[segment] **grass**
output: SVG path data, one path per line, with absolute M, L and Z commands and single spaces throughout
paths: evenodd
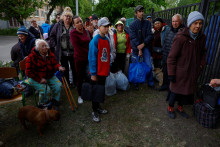
M 192 106 L 186 106 L 185 111 L 190 115 L 190 119 L 185 119 L 178 115 L 176 119 L 172 120 L 168 118 L 166 110 L 168 104 L 165 102 L 166 92 L 159 92 L 154 90 L 148 89 L 147 85 L 141 85 L 140 90 L 135 92 L 132 87 L 128 92 L 118 91 L 117 95 L 110 97 L 106 97 L 105 103 L 101 106 L 109 110 L 109 114 L 100 116 L 102 121 L 99 123 L 94 123 L 91 118 L 91 102 L 86 102 L 79 106 L 78 111 L 72 112 L 67 98 L 63 89 L 61 96 L 61 104 L 60 108 L 61 116 L 61 120 L 57 122 L 52 122 L 44 128 L 44 136 L 40 137 L 37 132 L 36 127 L 29 123 L 28 126 L 29 130 L 25 131 L 21 126 L 17 116 L 18 108 L 22 106 L 21 102 L 17 102 L 1 106 L 0 107 L 0 141 L 4 142 L 5 146 L 75 146 L 79 147 L 84 146 L 106 147 L 125 146 L 156 146 L 160 147 L 169 146 L 175 146 L 179 147 L 186 146 L 220 146 L 220 128 L 214 129 L 210 129 L 204 128 L 198 124 L 193 116 L 192 110 Z M 28 105 L 33 105 L 34 101 L 32 97 L 28 97 L 27 102 Z M 75 99 L 77 98 L 76 89 L 71 89 Z
M 0 29 L 0 35 L 9 36 L 17 36 L 17 32 L 18 28 L 11 28 L 9 29 Z

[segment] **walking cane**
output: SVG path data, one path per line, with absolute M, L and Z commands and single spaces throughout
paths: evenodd
M 78 107 L 75 101 L 75 99 L 74 99 L 69 87 L 69 86 L 65 77 L 64 78 L 64 79 L 68 89 L 70 95 L 76 108 Z
M 70 98 L 67 90 L 65 82 L 63 76 L 61 76 L 64 87 L 65 90 L 70 104 L 71 106 L 72 111 L 74 111 L 74 109 Z

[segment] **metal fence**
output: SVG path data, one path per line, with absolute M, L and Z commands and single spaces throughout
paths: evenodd
M 182 15 L 184 24 L 188 23 L 187 22 L 187 18 L 190 12 L 194 11 L 198 11 L 202 13 L 203 14 L 205 19 L 204 23 L 203 30 L 206 35 L 207 39 L 206 38 L 207 57 L 206 59 L 207 63 L 202 72 L 200 76 L 198 81 L 199 85 L 201 85 L 210 81 L 210 79 L 215 78 L 220 78 L 220 10 L 217 10 L 216 4 L 220 2 L 220 0 L 202 0 L 201 3 L 197 3 L 189 5 L 173 8 L 157 12 L 154 12 L 153 8 L 151 14 L 146 14 L 152 16 L 152 20 L 158 17 L 162 18 L 168 25 L 171 25 L 172 21 L 172 16 L 178 13 Z

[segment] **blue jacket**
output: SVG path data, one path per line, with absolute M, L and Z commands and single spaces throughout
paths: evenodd
M 50 29 L 50 25 L 46 23 L 43 23 L 41 27 L 42 27 L 43 31 L 43 33 L 48 33 Z
M 138 19 L 135 20 L 130 24 L 129 29 L 130 29 L 129 33 L 131 44 L 131 46 L 133 50 L 133 54 L 138 55 L 138 51 L 137 46 L 143 43 L 145 44 L 145 47 L 149 49 L 151 46 L 153 38 L 151 22 L 150 22 L 147 20 L 142 19 L 141 21 Z

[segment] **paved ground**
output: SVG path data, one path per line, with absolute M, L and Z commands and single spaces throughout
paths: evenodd
M 11 49 L 15 43 L 16 43 L 18 39 L 17 36 L 0 36 L 0 60 L 3 61 L 7 62 L 11 60 L 10 53 Z

